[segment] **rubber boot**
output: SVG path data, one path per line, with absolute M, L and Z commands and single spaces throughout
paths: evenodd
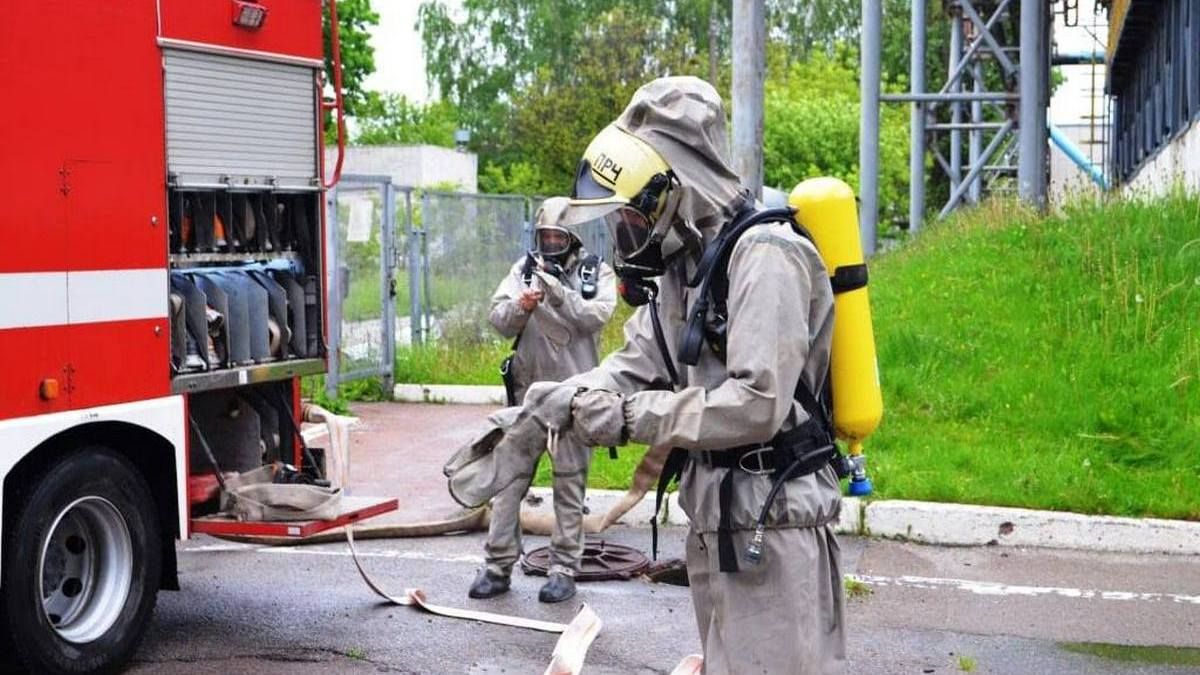
M 506 593 L 510 588 L 510 577 L 493 573 L 485 569 L 481 570 L 469 589 L 468 596 L 475 599 L 488 599 Z
M 576 590 L 576 585 L 573 577 L 565 574 L 557 573 L 550 573 L 548 582 L 540 589 L 539 596 L 539 601 L 546 603 L 557 603 L 562 602 L 574 597 Z

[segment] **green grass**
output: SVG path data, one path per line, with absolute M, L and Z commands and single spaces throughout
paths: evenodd
M 618 447 L 618 458 L 611 459 L 607 448 L 598 448 L 594 451 L 588 475 L 588 487 L 595 489 L 625 489 L 629 487 L 630 479 L 637 465 L 646 451 L 646 446 L 638 444 Z M 544 486 L 552 486 L 552 467 L 547 458 L 539 463 L 533 485 Z
M 960 671 L 965 672 L 973 672 L 977 666 L 976 660 L 972 657 L 959 655 L 957 658 L 957 666 Z
M 886 414 L 879 432 L 866 444 L 878 497 L 989 504 L 1124 515 L 1200 519 L 1200 218 L 1200 202 L 1176 197 L 1158 202 L 1075 206 L 1044 219 L 1005 203 L 992 204 L 930 228 L 908 246 L 874 261 L 871 291 Z
M 1179 196 L 1158 201 L 1081 204 L 1044 218 L 1005 202 L 992 203 L 932 226 L 902 248 L 873 259 L 870 289 L 885 406 L 884 423 L 866 445 L 877 497 L 1014 506 L 1092 513 L 1200 519 L 1200 201 Z M 397 382 L 500 384 L 497 366 L 510 349 L 508 341 L 481 345 L 439 345 L 400 350 L 397 359 Z M 641 454 L 625 451 L 615 463 L 598 450 L 590 482 L 595 487 L 624 487 Z M 620 346 L 621 323 L 631 311 L 622 304 L 602 339 L 604 353 Z
M 847 598 L 851 600 L 869 598 L 873 593 L 873 589 L 863 582 L 846 575 L 844 579 L 844 591 Z
M 1119 662 L 1179 666 L 1200 666 L 1200 649 L 1184 647 L 1158 646 L 1136 646 L 1099 643 L 1060 643 L 1060 647 L 1069 652 L 1085 654 Z

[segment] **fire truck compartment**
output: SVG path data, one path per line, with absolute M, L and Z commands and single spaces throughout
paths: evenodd
M 323 371 L 325 351 L 322 326 L 321 262 L 318 194 L 312 193 L 186 188 L 172 187 L 169 192 L 171 370 L 175 377 L 172 388 L 177 392 L 190 392 L 292 377 Z
M 293 382 L 283 381 L 196 393 L 188 397 L 189 432 L 188 499 L 191 531 L 212 534 L 302 537 L 397 509 L 396 499 L 341 497 L 338 517 L 329 519 L 278 522 L 242 521 L 220 512 L 220 485 L 216 477 L 219 473 L 227 482 L 234 474 L 250 472 L 267 465 L 288 467 L 276 475 L 275 482 L 326 484 L 326 454 L 324 449 L 306 446 L 299 434 L 295 419 Z

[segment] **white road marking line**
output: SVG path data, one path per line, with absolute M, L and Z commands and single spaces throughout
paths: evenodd
M 1036 597 L 1041 596 L 1054 596 L 1075 599 L 1093 599 L 1117 601 L 1135 601 L 1170 602 L 1200 605 L 1200 595 L 1188 595 L 1168 593 L 1117 591 L 1060 587 L 1048 587 L 1015 585 L 991 582 L 957 579 L 910 576 L 891 577 L 870 575 L 846 575 L 851 579 L 873 586 L 891 586 L 915 588 L 927 590 L 945 589 L 964 591 L 979 595 Z
M 890 586 L 932 590 L 946 589 L 969 592 L 977 595 L 1027 597 L 1047 596 L 1089 600 L 1167 602 L 1200 605 L 1200 596 L 1169 593 L 1121 591 L 1060 587 L 1049 587 L 1018 585 L 972 580 L 914 576 L 893 577 L 874 575 L 848 574 L 847 578 L 872 586 L 882 587 Z M 343 557 L 350 557 L 349 550 L 303 548 L 299 547 L 256 547 L 251 545 L 227 544 L 180 549 L 180 553 L 242 552 Z M 484 558 L 477 555 L 448 555 L 424 552 L 383 549 L 359 552 L 359 557 L 449 563 L 483 564 Z

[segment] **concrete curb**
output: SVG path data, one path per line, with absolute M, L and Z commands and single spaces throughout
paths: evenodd
M 393 391 L 394 401 L 410 403 L 434 403 L 502 406 L 506 405 L 506 393 L 503 386 L 474 385 L 440 385 L 396 384 Z
M 950 545 L 994 545 L 1076 549 L 1108 552 L 1200 555 L 1200 522 L 1084 515 L 1075 513 L 895 500 L 868 503 L 865 510 L 865 531 L 871 535 Z
M 841 515 L 836 530 L 843 534 L 860 534 L 940 545 L 1031 547 L 1107 552 L 1200 555 L 1200 522 L 1094 516 L 1063 512 L 897 500 L 865 502 L 855 497 L 844 497 Z M 648 494 L 618 523 L 641 527 L 648 526 L 654 510 L 654 494 Z M 605 513 L 625 492 L 616 490 L 588 490 L 586 504 L 590 513 Z M 687 527 L 688 520 L 678 502 L 678 493 L 671 493 L 666 500 L 660 522 L 667 527 Z M 523 504 L 523 510 L 552 512 L 552 490 L 536 486 L 530 491 L 542 501 L 537 505 Z

